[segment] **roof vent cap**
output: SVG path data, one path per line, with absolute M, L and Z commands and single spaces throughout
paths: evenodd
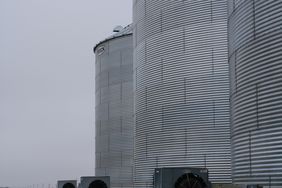
M 115 33 L 119 32 L 124 29 L 123 27 L 119 25 L 120 26 L 116 26 L 113 30 L 113 32 L 117 32 Z

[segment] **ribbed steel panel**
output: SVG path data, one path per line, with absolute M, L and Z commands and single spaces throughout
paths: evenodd
M 282 86 L 282 0 L 245 0 L 237 1 L 233 0 L 229 2 L 229 56 L 231 85 L 232 139 L 232 175 L 234 183 L 243 184 L 261 184 L 282 187 Z
M 165 0 L 161 1 L 151 0 L 135 0 L 133 4 L 134 67 L 135 111 L 135 155 L 134 184 L 136 188 L 152 187 L 154 168 L 161 167 L 208 167 L 210 175 L 210 180 L 214 183 L 231 183 L 229 100 L 229 83 L 227 39 L 227 2 L 223 0 L 208 1 L 204 0 Z
M 134 143 L 133 136 L 134 135 L 133 128 L 134 124 L 133 109 L 133 39 L 128 27 L 126 29 L 126 35 L 122 34 L 124 31 L 114 35 L 95 46 L 96 61 L 95 65 L 96 73 L 96 110 L 96 143 L 96 164 L 95 166 L 96 176 L 110 176 L 111 184 L 112 188 L 133 188 L 133 147 Z

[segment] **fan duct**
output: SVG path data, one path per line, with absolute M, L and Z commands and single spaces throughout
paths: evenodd
M 90 184 L 88 188 L 108 188 L 105 182 L 104 182 L 100 180 L 96 180 L 91 183 Z
M 180 177 L 179 177 L 175 183 L 175 188 L 207 188 L 207 186 L 203 179 L 198 175 L 196 174 L 190 173 L 186 173 L 188 174 L 184 174 Z
M 177 167 L 175 168 L 157 168 L 155 169 L 154 180 L 154 188 L 210 188 L 210 184 L 208 178 L 208 170 L 205 168 L 189 168 Z

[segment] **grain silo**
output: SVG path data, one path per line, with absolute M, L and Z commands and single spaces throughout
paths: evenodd
M 188 0 L 184 1 L 176 0 L 133 0 L 134 67 L 135 111 L 135 156 L 134 183 L 136 188 L 152 187 L 154 169 L 159 168 L 192 167 L 207 168 L 209 172 L 209 178 L 212 183 L 231 183 L 230 146 L 229 85 L 228 53 L 227 46 L 227 0 Z
M 229 11 L 229 55 L 231 86 L 231 115 L 232 157 L 232 176 L 234 183 L 241 184 L 259 184 L 271 187 L 277 186 L 282 188 L 282 86 L 282 0 L 235 0 L 230 0 L 228 5 Z
M 96 150 L 95 154 L 96 158 L 96 163 L 95 168 L 96 176 L 110 176 L 111 188 L 124 188 L 133 186 L 133 101 L 133 51 L 132 28 L 130 25 L 124 28 L 118 26 L 113 30 L 117 33 L 101 42 L 95 46 L 94 51 L 96 55 L 95 70 L 96 68 L 96 85 L 95 94 L 96 98 L 95 103 L 96 118 L 95 122 L 96 126 Z

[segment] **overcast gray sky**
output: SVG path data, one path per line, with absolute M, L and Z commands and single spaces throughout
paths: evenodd
M 128 25 L 131 21 L 132 0 L 0 0 L 0 186 L 8 186 L 31 187 L 34 183 L 36 188 L 42 188 L 42 184 L 50 184 L 54 185 L 58 179 L 77 179 L 83 175 L 94 175 L 94 136 L 94 121 L 95 117 L 94 98 L 94 55 L 92 51 L 94 45 L 101 40 L 110 35 L 114 25 Z

